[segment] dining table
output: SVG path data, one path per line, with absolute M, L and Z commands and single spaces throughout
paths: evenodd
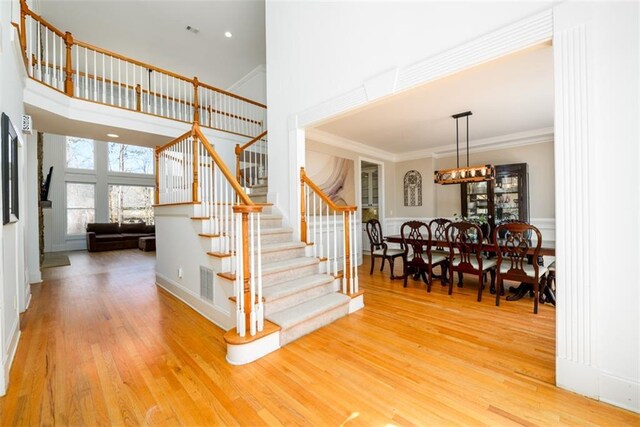
M 522 283 L 516 287 L 513 286 L 508 289 L 512 294 L 505 298 L 509 301 L 516 301 L 528 294 L 533 295 L 533 285 L 528 283 Z M 484 241 L 482 244 L 482 252 L 496 253 L 504 240 L 498 238 L 497 242 Z M 555 245 L 543 241 L 537 256 L 555 256 Z M 449 244 L 446 240 L 428 239 L 422 239 L 424 246 L 428 245 L 439 248 L 448 248 Z M 555 306 L 555 291 L 548 286 L 543 287 L 541 294 L 544 295 L 546 300 Z M 402 244 L 403 240 L 401 235 L 390 235 L 385 237 L 385 241 L 391 243 Z M 530 245 L 526 253 L 530 256 L 530 262 L 534 262 L 532 259 L 536 252 L 536 245 Z

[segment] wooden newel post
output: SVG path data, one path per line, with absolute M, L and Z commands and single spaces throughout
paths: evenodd
M 154 151 L 155 155 L 155 187 L 154 202 L 157 206 L 160 203 L 159 198 L 159 194 L 160 190 L 159 185 L 159 155 L 158 148 L 160 147 L 155 147 Z
M 344 250 L 345 264 L 344 279 L 346 283 L 346 287 L 347 295 L 351 293 L 350 287 L 352 278 L 351 277 L 351 264 L 350 241 L 350 212 L 345 210 L 343 213 L 344 235 Z
M 194 115 L 193 119 L 194 123 L 199 123 L 199 107 L 198 88 L 199 84 L 197 76 L 196 78 L 195 76 L 193 80 L 194 92 L 194 99 L 193 103 L 194 109 Z
M 240 164 L 240 157 L 242 153 L 242 150 L 240 144 L 236 144 L 235 148 L 236 162 L 236 178 L 241 184 L 242 185 L 241 177 Z
M 199 176 L 198 172 L 199 166 L 198 143 L 198 136 L 194 133 L 192 134 L 193 144 L 192 148 L 193 154 L 193 173 L 192 196 L 192 202 L 199 202 L 198 192 L 199 182 Z
M 251 301 L 250 280 L 250 261 L 249 234 L 249 213 L 259 213 L 263 210 L 262 206 L 256 205 L 236 205 L 232 207 L 234 214 L 239 213 L 241 214 L 242 242 L 241 249 L 237 247 L 235 251 L 242 250 L 242 257 L 243 263 L 242 267 L 243 275 L 243 290 L 244 296 L 245 318 L 246 331 L 249 332 L 250 328 L 250 317 L 256 301 Z
M 141 98 L 142 92 L 141 85 L 139 84 L 137 84 L 135 88 L 136 98 L 136 111 L 141 111 Z
M 65 86 L 65 93 L 69 96 L 74 97 L 74 89 L 72 75 L 73 75 L 72 60 L 72 54 L 73 38 L 71 32 L 66 32 L 65 35 L 66 57 L 65 68 L 65 75 L 66 73 L 64 88 Z
M 301 167 L 300 176 L 300 184 L 301 198 L 300 196 L 301 204 L 301 212 L 300 233 L 302 242 L 307 243 L 307 234 L 306 211 L 305 188 L 305 180 L 306 174 L 304 168 L 305 167 Z
M 24 49 L 26 49 L 27 48 L 26 43 L 26 18 L 28 7 L 26 3 L 26 0 L 20 0 L 20 13 L 21 17 L 20 26 L 20 32 L 21 44 Z

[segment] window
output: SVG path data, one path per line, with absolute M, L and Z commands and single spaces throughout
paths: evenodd
M 152 148 L 109 142 L 108 145 L 108 151 L 109 171 L 114 172 L 142 174 L 153 174 L 154 153 Z
M 154 200 L 153 187 L 143 186 L 117 185 L 109 185 L 109 222 L 126 223 L 140 222 L 144 221 L 147 224 L 154 224 L 154 213 L 152 205 Z
M 72 137 L 66 137 L 66 164 L 67 168 L 78 169 L 94 170 L 94 140 Z
M 85 233 L 87 224 L 95 221 L 95 184 L 74 183 L 68 182 L 66 184 L 67 208 L 67 235 L 76 235 Z

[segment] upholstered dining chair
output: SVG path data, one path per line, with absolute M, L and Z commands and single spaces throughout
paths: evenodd
M 429 222 L 429 228 L 432 234 L 432 239 L 442 242 L 446 242 L 446 228 L 452 221 L 445 218 L 435 218 Z M 443 244 L 432 247 L 432 254 L 437 254 L 444 255 L 448 260 L 449 254 L 448 245 Z M 443 287 L 447 282 L 448 263 L 442 264 L 440 276 L 433 274 L 433 277 L 442 279 Z
M 447 259 L 444 255 L 432 253 L 430 244 L 431 236 L 431 231 L 429 227 L 426 223 L 419 221 L 411 221 L 404 223 L 401 227 L 401 235 L 403 243 L 404 253 L 403 258 L 404 278 L 404 282 L 403 286 L 406 287 L 409 274 L 412 273 L 421 276 L 427 287 L 427 291 L 430 292 L 433 279 L 433 267 L 445 265 Z
M 389 260 L 391 271 L 391 279 L 395 279 L 394 272 L 394 264 L 395 258 L 403 257 L 404 253 L 404 249 L 397 249 L 389 248 L 384 238 L 380 222 L 376 219 L 372 219 L 366 222 L 366 230 L 370 242 L 371 264 L 370 274 L 373 273 L 376 257 L 382 258 L 382 263 L 379 271 L 383 271 L 386 260 Z
M 535 262 L 530 263 L 528 259 L 538 260 L 542 241 L 541 233 L 535 226 L 522 222 L 507 222 L 499 225 L 494 231 L 494 240 L 498 243 L 497 266 L 497 273 L 496 306 L 500 304 L 500 295 L 504 285 L 504 280 L 512 280 L 532 284 L 534 291 L 534 313 L 537 314 L 538 308 L 540 282 L 546 279 L 547 268 Z M 531 236 L 536 236 L 536 241 L 532 243 Z M 529 256 L 529 250 L 533 246 L 533 253 Z
M 486 258 L 483 254 L 482 249 L 484 238 L 481 228 L 475 224 L 467 222 L 453 222 L 446 227 L 446 237 L 449 248 L 449 267 L 450 271 L 449 290 L 449 296 L 453 291 L 453 272 L 472 274 L 477 275 L 479 283 L 477 301 L 481 301 L 483 288 L 485 283 L 485 271 L 491 272 L 491 282 L 493 287 L 495 285 L 496 271 L 496 260 Z

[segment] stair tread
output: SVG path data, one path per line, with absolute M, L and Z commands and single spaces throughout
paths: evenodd
M 350 297 L 340 293 L 331 293 L 313 299 L 267 316 L 268 320 L 280 326 L 283 330 L 297 325 L 322 313 L 345 304 L 349 304 Z
M 332 276 L 325 274 L 315 274 L 313 275 L 307 276 L 284 282 L 277 283 L 267 287 L 264 287 L 263 294 L 265 301 L 270 301 L 294 294 L 302 291 L 333 282 L 334 278 Z
M 310 265 L 319 264 L 319 259 L 312 257 L 297 257 L 297 258 L 275 261 L 270 263 L 266 263 L 262 265 L 262 269 L 263 275 L 288 270 L 294 268 L 302 267 Z
M 261 227 L 261 234 L 263 235 L 268 234 L 293 233 L 293 229 L 289 227 L 279 227 L 269 228 Z M 253 232 L 255 233 L 253 234 L 257 234 L 257 230 Z
M 302 242 L 297 242 L 294 241 L 290 242 L 281 242 L 265 244 L 261 246 L 262 253 L 267 253 L 276 252 L 281 250 L 285 250 L 302 248 L 306 247 L 306 244 Z

